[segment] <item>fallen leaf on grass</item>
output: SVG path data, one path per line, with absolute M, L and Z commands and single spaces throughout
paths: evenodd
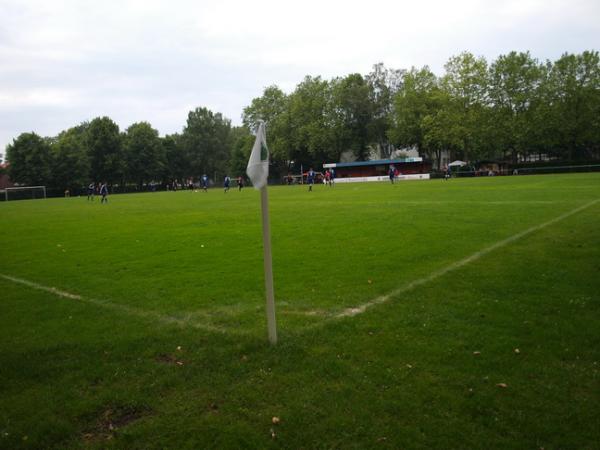
M 517 348 L 515 348 L 514 351 L 516 354 L 519 354 L 520 352 L 521 351 Z
M 499 383 L 495 385 L 498 387 L 502 388 L 506 388 L 509 386 L 505 383 Z
M 276 437 L 276 435 L 272 427 L 270 430 L 272 440 L 273 439 L 277 438 Z
M 479 351 L 474 351 L 473 354 L 474 355 L 476 356 L 481 355 L 481 352 Z
M 280 422 L 280 418 L 275 416 L 272 419 L 272 423 L 274 424 L 278 424 Z

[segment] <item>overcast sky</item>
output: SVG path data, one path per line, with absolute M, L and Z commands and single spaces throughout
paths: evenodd
M 563 53 L 600 49 L 600 0 L 496 0 L 428 0 L 402 1 L 309 0 L 289 2 L 281 0 L 169 0 L 68 1 L 52 0 L 0 0 L 0 152 L 22 132 L 33 131 L 47 137 L 94 117 L 108 115 L 124 130 L 134 122 L 149 121 L 162 135 L 182 131 L 188 111 L 200 105 L 222 113 L 238 126 L 243 108 L 267 86 L 275 84 L 288 93 L 307 75 L 320 75 L 327 78 L 358 72 L 366 75 L 377 61 L 396 69 L 428 65 L 439 75 L 449 57 L 466 50 L 491 60 L 510 51 L 530 51 L 535 58 L 556 60 Z

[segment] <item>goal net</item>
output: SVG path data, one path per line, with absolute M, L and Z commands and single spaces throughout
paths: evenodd
M 46 198 L 46 186 L 24 186 L 22 187 L 17 187 L 5 188 L 4 193 L 5 199 L 6 201 L 13 200 L 39 199 Z

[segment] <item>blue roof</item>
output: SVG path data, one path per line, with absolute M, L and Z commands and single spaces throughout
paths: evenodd
M 324 164 L 323 167 L 333 167 L 337 168 L 366 166 L 381 165 L 398 164 L 416 162 L 422 162 L 422 157 L 410 157 L 408 158 L 390 160 L 392 159 L 381 160 L 361 161 L 345 163 L 334 163 Z

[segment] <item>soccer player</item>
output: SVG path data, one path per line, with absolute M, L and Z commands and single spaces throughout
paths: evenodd
M 227 193 L 230 187 L 230 177 L 227 175 L 226 174 L 224 181 L 224 193 Z
M 391 184 L 394 184 L 394 180 L 396 175 L 395 170 L 395 169 L 394 165 L 390 165 L 389 170 L 389 178 L 391 182 Z
M 101 186 L 100 189 L 100 193 L 102 197 L 101 199 L 101 203 L 107 203 L 108 200 L 107 199 L 108 191 L 107 186 L 105 181 Z
M 237 180 L 238 190 L 239 191 L 241 191 L 244 185 L 244 181 L 242 176 L 239 176 Z
M 208 178 L 206 174 L 203 174 L 201 179 L 202 183 L 202 187 L 205 193 L 206 191 L 207 193 L 208 183 Z
M 309 191 L 312 191 L 313 186 L 315 178 L 315 173 L 312 168 L 310 168 L 307 174 L 307 183 L 309 186 Z
M 95 187 L 95 183 L 93 182 L 88 185 L 87 194 L 87 200 L 90 201 L 90 200 L 93 201 L 94 199 Z

